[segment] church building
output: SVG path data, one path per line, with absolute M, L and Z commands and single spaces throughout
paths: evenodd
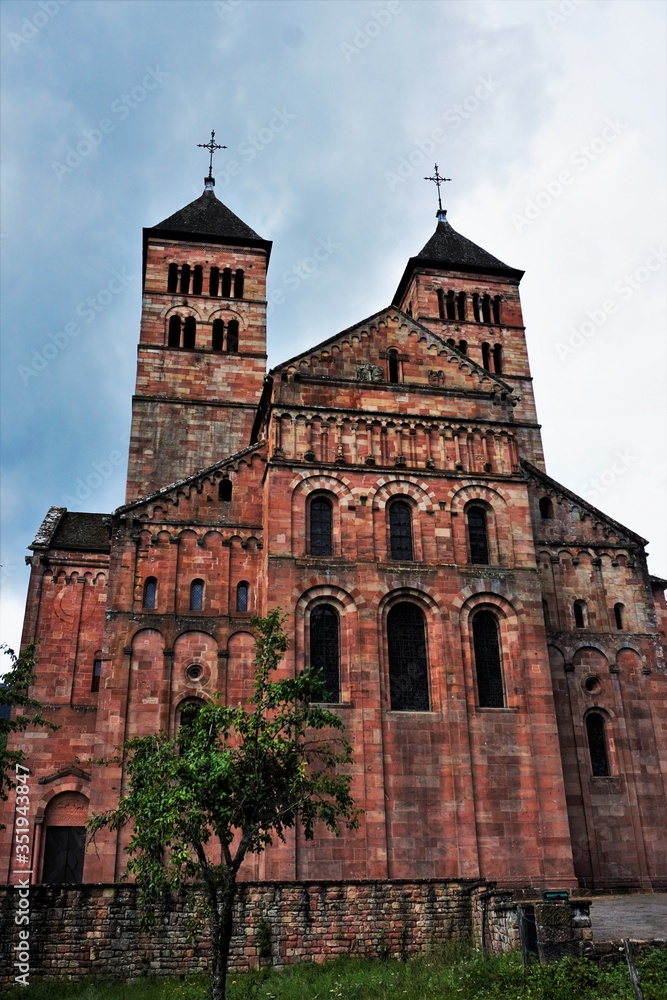
M 210 170 L 201 197 L 143 233 L 143 299 L 125 502 L 111 513 L 78 513 L 51 506 L 33 542 L 23 642 L 39 642 L 34 692 L 59 730 L 27 732 L 21 739 L 31 777 L 30 853 L 34 883 L 114 882 L 125 872 L 127 835 L 104 831 L 96 849 L 85 847 L 85 819 L 115 805 L 126 781 L 120 765 L 91 766 L 130 738 L 163 729 L 174 734 L 194 708 L 215 692 L 231 704 L 247 703 L 252 691 L 254 647 L 250 618 L 279 606 L 286 613 L 289 648 L 280 670 L 293 675 L 311 664 L 323 670 L 328 706 L 343 719 L 354 754 L 352 794 L 362 813 L 359 829 L 335 837 L 320 828 L 310 843 L 294 832 L 243 867 L 242 877 L 255 880 L 486 879 L 511 888 L 667 888 L 667 698 L 665 581 L 648 575 L 644 540 L 547 475 L 533 392 L 519 291 L 522 274 L 458 233 L 440 208 L 434 233 L 406 265 L 389 305 L 266 372 L 266 279 L 272 245 L 217 199 Z M 3 805 L 2 880 L 10 883 L 14 800 Z

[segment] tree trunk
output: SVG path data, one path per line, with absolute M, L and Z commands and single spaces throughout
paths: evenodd
M 233 928 L 233 911 L 236 888 L 236 872 L 226 872 L 223 884 L 218 888 L 215 910 L 212 905 L 211 921 L 211 1000 L 225 1000 L 226 994 L 226 982 L 228 962 Z

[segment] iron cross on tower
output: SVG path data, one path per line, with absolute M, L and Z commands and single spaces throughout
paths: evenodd
M 435 183 L 438 190 L 438 198 L 439 208 L 436 214 L 439 221 L 446 221 L 446 210 L 443 211 L 440 188 L 442 183 L 451 181 L 451 178 L 447 178 L 440 176 L 437 163 L 435 165 L 435 175 L 431 177 L 425 177 L 424 179 Z
M 228 148 L 226 146 L 214 143 L 215 133 L 212 129 L 210 141 L 206 144 L 197 144 L 198 148 L 207 148 L 210 152 L 210 158 L 208 175 L 205 179 L 205 189 L 212 189 L 215 183 L 215 181 L 212 175 L 212 161 L 213 155 L 216 150 Z

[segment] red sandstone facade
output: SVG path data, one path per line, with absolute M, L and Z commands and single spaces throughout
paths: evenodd
M 515 887 L 667 887 L 667 697 L 664 582 L 648 576 L 643 540 L 546 476 L 533 395 L 516 271 L 457 234 L 443 216 L 423 252 L 409 260 L 392 305 L 266 374 L 266 273 L 271 247 L 218 201 L 210 188 L 202 197 L 144 235 L 144 293 L 125 505 L 109 515 L 77 514 L 51 507 L 34 543 L 23 641 L 39 640 L 37 696 L 61 727 L 56 734 L 27 733 L 22 741 L 32 776 L 31 854 L 34 881 L 111 882 L 125 870 L 124 839 L 110 834 L 81 861 L 74 841 L 87 815 L 113 807 L 124 784 L 121 769 L 89 765 L 130 737 L 178 727 L 183 706 L 218 691 L 230 703 L 246 702 L 252 689 L 253 638 L 249 618 L 278 605 L 287 612 L 290 646 L 282 670 L 299 672 L 316 654 L 323 608 L 336 633 L 328 655 L 334 703 L 354 747 L 353 792 L 364 814 L 358 831 L 278 844 L 246 865 L 245 878 L 262 880 L 484 878 Z M 11 882 L 13 801 L 3 814 L 2 877 Z

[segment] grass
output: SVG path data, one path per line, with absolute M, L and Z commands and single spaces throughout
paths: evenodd
M 633 1000 L 634 996 L 626 964 L 601 968 L 588 961 L 565 959 L 550 966 L 531 965 L 524 973 L 517 953 L 491 958 L 474 952 L 470 954 L 424 955 L 406 963 L 394 961 L 375 962 L 353 958 L 342 958 L 322 965 L 303 963 L 279 972 L 268 970 L 241 975 L 231 974 L 228 980 L 228 1000 L 399 1000 L 563 1000 Z M 5 994 L 9 1000 L 70 1000 L 208 1000 L 207 982 L 200 979 L 146 979 L 131 983 L 105 983 L 89 979 L 81 982 L 57 981 L 14 988 Z M 636 961 L 646 1000 L 664 1000 L 667 995 L 667 952 L 656 950 Z

